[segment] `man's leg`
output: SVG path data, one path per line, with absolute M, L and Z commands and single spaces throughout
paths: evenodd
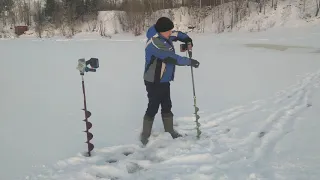
M 147 94 L 148 100 L 148 106 L 145 114 L 152 118 L 154 118 L 158 111 L 161 101 L 161 89 L 160 89 L 158 84 L 155 84 L 147 82 L 145 83 L 146 87 Z
M 140 139 L 143 145 L 146 145 L 151 134 L 152 127 L 154 120 L 155 116 L 157 113 L 160 105 L 161 99 L 159 95 L 159 92 L 156 84 L 145 82 L 146 89 L 147 93 L 148 101 L 148 106 L 143 119 L 143 128 L 140 137 Z
M 173 129 L 173 114 L 171 110 L 172 108 L 172 103 L 170 93 L 170 83 L 166 84 L 163 84 L 162 91 L 163 92 L 161 102 L 161 113 L 165 132 L 169 132 L 174 139 L 178 137 L 181 137 L 181 135 Z
M 166 83 L 162 85 L 161 90 L 162 91 L 161 98 L 161 114 L 172 114 L 171 108 L 172 110 L 172 104 L 170 92 L 170 83 Z

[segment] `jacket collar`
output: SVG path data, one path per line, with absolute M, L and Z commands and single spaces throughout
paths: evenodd
M 168 43 L 172 46 L 173 46 L 173 44 L 171 40 L 166 38 L 159 33 L 157 31 L 158 37 L 162 39 Z

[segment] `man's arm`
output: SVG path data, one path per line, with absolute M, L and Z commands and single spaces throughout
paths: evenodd
M 156 38 L 152 38 L 148 44 L 146 48 L 147 53 L 152 56 L 152 55 L 165 62 L 165 63 L 169 63 L 182 66 L 188 65 L 189 66 L 191 65 L 191 61 L 190 58 L 180 56 L 176 54 L 172 51 L 164 50 L 164 47 L 160 47 L 162 42 Z
M 171 42 L 172 41 L 176 41 L 179 40 L 179 41 L 187 43 L 188 42 L 192 42 L 192 40 L 187 34 L 180 31 L 173 31 L 170 37 Z

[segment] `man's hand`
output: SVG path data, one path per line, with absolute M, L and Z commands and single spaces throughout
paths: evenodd
M 183 40 L 183 42 L 187 44 L 189 42 L 191 42 L 192 48 L 193 46 L 193 42 L 191 38 L 189 37 Z
M 194 59 L 190 59 L 191 61 L 191 66 L 197 68 L 199 67 L 200 63 L 196 60 Z

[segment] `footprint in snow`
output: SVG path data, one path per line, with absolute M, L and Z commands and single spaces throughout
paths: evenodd
M 265 136 L 266 132 L 263 131 L 259 133 L 258 137 L 261 138 Z

